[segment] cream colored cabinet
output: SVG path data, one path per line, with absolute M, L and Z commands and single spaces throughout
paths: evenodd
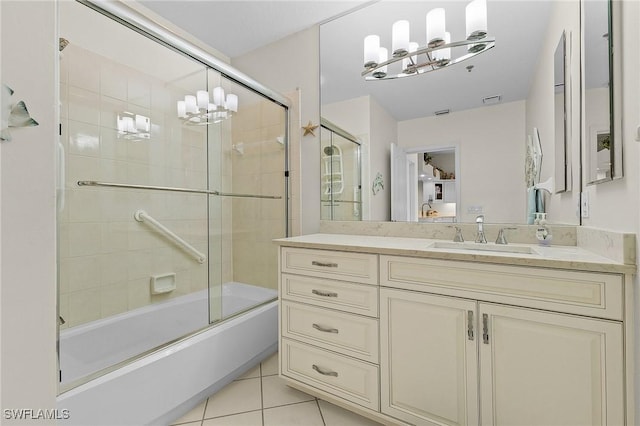
M 380 324 L 381 336 L 381 412 L 416 425 L 471 425 L 478 424 L 478 370 L 476 319 L 476 302 L 463 299 L 438 296 L 408 291 L 382 288 L 380 292 L 381 308 Z
M 322 392 L 375 413 L 379 412 L 379 346 L 378 297 L 378 256 L 374 254 L 353 253 L 283 247 L 281 251 L 280 298 L 280 372 L 290 383 L 298 386 L 309 392 Z
M 629 322 L 631 285 L 622 274 L 483 263 L 286 247 L 280 250 L 280 374 L 292 386 L 388 425 L 633 425 L 633 396 L 628 373 L 632 364 Z
M 622 323 L 498 305 L 480 303 L 479 311 L 483 338 L 479 341 L 480 351 L 480 393 L 482 425 L 621 425 L 625 424 Z
M 381 411 L 416 425 L 514 425 L 519 424 L 542 425 L 625 424 L 625 397 L 623 327 L 622 277 L 618 275 L 445 261 L 381 255 L 381 286 L 393 285 L 394 289 L 382 287 L 380 292 L 381 392 Z
M 548 312 L 483 303 L 470 300 L 382 288 L 381 293 L 381 344 L 383 348 L 381 360 L 381 412 L 417 425 L 515 425 L 519 424 L 550 425 L 624 424 L 622 327 L 620 323 Z

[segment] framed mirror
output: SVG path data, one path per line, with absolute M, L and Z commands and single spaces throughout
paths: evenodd
M 555 176 L 554 81 L 554 54 L 562 31 L 579 33 L 580 3 L 543 0 L 500 1 L 487 0 L 487 36 L 496 40 L 493 48 L 467 60 L 423 74 L 381 81 L 366 80 L 362 74 L 365 62 L 363 47 L 366 36 L 376 34 L 392 56 L 392 25 L 400 20 L 409 20 L 409 40 L 422 46 L 426 44 L 425 15 L 435 8 L 445 8 L 447 29 L 452 40 L 465 39 L 465 9 L 469 2 L 433 0 L 420 1 L 380 0 L 320 26 L 320 44 L 321 117 L 358 136 L 367 152 L 363 162 L 362 188 L 369 192 L 369 200 L 363 199 L 364 220 L 391 220 L 392 200 L 390 189 L 398 187 L 392 183 L 390 146 L 393 142 L 407 151 L 425 147 L 425 153 L 433 147 L 458 146 L 459 172 L 455 173 L 457 185 L 456 221 L 473 222 L 479 213 L 492 223 L 526 223 L 528 207 L 525 161 L 528 135 L 538 127 L 545 159 L 539 180 L 543 182 Z M 579 167 L 570 168 L 570 163 L 579 161 L 577 141 L 565 141 L 561 168 L 565 175 L 563 193 L 557 195 L 552 186 L 547 205 L 551 223 L 579 224 L 574 201 L 577 191 L 567 192 L 571 170 L 579 171 Z M 579 72 L 579 49 L 566 48 L 565 53 L 571 55 L 571 72 Z M 370 189 L 379 172 L 385 180 L 384 191 L 373 195 Z M 579 120 L 576 115 L 571 123 L 572 134 L 578 136 Z M 418 210 L 407 215 L 412 218 L 423 214 L 419 204 Z M 424 200 L 424 189 L 416 198 Z M 395 75 L 390 63 L 389 74 Z
M 554 117 L 555 139 L 555 192 L 558 193 L 567 191 L 570 179 L 567 143 L 568 141 L 568 101 L 569 97 L 567 93 L 569 86 L 567 80 L 567 32 L 563 31 L 554 54 Z
M 615 55 L 614 51 L 620 48 L 620 28 L 613 23 L 620 22 L 619 16 L 620 10 L 619 4 L 610 0 L 583 0 L 581 4 L 582 10 L 582 43 L 584 63 L 583 68 L 582 92 L 584 119 L 584 131 L 585 167 L 586 181 L 588 185 L 598 184 L 623 177 L 623 165 L 622 160 L 623 150 L 621 126 L 621 120 L 614 120 L 621 110 L 620 67 L 620 55 Z

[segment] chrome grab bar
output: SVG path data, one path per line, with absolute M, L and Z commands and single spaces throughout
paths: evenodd
M 171 240 L 193 256 L 199 263 L 203 263 L 207 260 L 206 256 L 172 231 L 167 228 L 152 217 L 147 214 L 144 210 L 137 210 L 134 214 L 135 221 L 148 223 L 166 235 Z
M 159 186 L 115 183 L 94 181 L 78 181 L 77 186 L 93 186 L 108 187 L 133 189 L 156 190 L 189 193 L 205 194 L 226 197 L 258 198 L 261 199 L 282 199 L 282 196 L 263 195 L 219 192 L 215 190 L 193 189 Z

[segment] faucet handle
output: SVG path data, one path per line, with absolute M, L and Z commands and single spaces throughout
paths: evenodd
M 447 226 L 450 228 L 455 228 L 456 232 L 456 233 L 453 240 L 455 242 L 464 242 L 464 238 L 463 237 L 461 228 L 457 226 L 451 225 Z
M 513 230 L 518 229 L 515 227 L 505 227 L 500 229 L 495 244 L 501 244 L 505 245 L 508 244 L 508 243 L 505 236 L 505 231 L 508 230 Z

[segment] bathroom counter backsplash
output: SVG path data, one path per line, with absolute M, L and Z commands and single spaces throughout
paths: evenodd
M 438 248 L 433 246 L 444 241 L 451 241 L 451 239 L 416 238 L 389 236 L 320 233 L 274 240 L 275 243 L 283 246 L 341 251 L 351 251 L 430 258 L 445 260 L 471 261 L 509 265 L 530 266 L 598 272 L 629 273 L 635 273 L 636 268 L 635 264 L 627 264 L 617 261 L 581 247 L 574 246 L 542 246 L 535 244 L 512 243 L 512 247 L 522 248 L 531 247 L 531 253 L 519 253 L 490 251 L 486 250 L 478 251 L 472 249 Z M 492 242 L 483 248 L 492 248 L 501 249 L 504 247 L 495 247 Z

